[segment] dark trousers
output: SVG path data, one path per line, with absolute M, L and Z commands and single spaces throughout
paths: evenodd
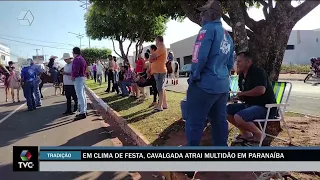
M 30 81 L 32 82 L 25 82 L 23 86 L 23 91 L 25 99 L 26 98 L 28 110 L 31 110 L 36 109 L 34 94 L 34 81 Z
M 67 110 L 65 111 L 70 112 L 72 112 L 71 107 L 71 102 L 73 98 L 74 101 L 74 111 L 77 111 L 78 107 L 78 101 L 77 96 L 76 94 L 74 85 L 64 85 L 66 100 L 67 98 Z
M 110 92 L 111 84 L 112 82 L 112 92 L 116 91 L 118 94 L 119 90 L 120 89 L 116 86 L 118 85 L 115 85 L 113 72 L 114 71 L 110 70 L 108 72 L 108 85 L 106 91 L 106 92 Z
M 97 71 L 93 71 L 94 79 L 95 83 L 97 80 Z
M 156 86 L 156 82 L 154 78 L 153 77 L 149 80 L 151 80 L 152 91 L 153 97 L 153 102 L 157 102 L 158 91 Z
M 107 82 L 108 72 L 109 71 L 105 71 L 104 78 L 105 78 L 105 82 Z

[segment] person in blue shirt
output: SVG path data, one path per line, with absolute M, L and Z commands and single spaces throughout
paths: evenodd
M 26 99 L 27 103 L 28 111 L 31 111 L 36 109 L 36 106 L 34 96 L 34 85 L 36 78 L 36 71 L 32 68 L 30 66 L 30 61 L 26 61 L 26 62 L 23 66 L 22 70 L 21 71 L 21 78 L 24 95 Z
M 192 64 L 190 76 L 188 80 L 189 86 L 187 92 L 187 103 L 186 107 L 187 111 L 186 124 L 186 128 L 187 146 L 199 146 L 202 136 L 203 130 L 206 124 L 206 120 L 209 119 L 212 126 L 212 136 L 213 146 L 227 146 L 228 132 L 228 124 L 226 118 L 226 106 L 228 98 L 229 86 L 229 76 L 234 63 L 234 46 L 233 41 L 228 32 L 222 27 L 221 18 L 223 12 L 219 1 L 210 1 L 205 5 L 197 9 L 200 13 L 202 21 L 202 26 L 195 42 L 192 58 Z
M 28 59 L 27 62 L 28 60 L 30 64 L 30 68 L 34 69 L 34 70 L 36 74 L 36 78 L 34 82 L 35 83 L 34 86 L 34 94 L 36 107 L 41 107 L 41 96 L 39 86 L 41 82 L 40 76 L 43 71 L 40 65 L 36 64 L 34 64 L 33 59 Z

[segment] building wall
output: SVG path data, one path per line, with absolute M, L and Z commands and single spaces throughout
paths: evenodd
M 287 50 L 286 50 L 283 61 L 283 64 L 290 64 L 309 65 L 310 63 L 310 59 L 313 57 L 320 57 L 320 31 L 312 30 L 293 30 L 290 35 L 288 42 Z M 295 48 L 290 50 L 289 51 L 288 47 L 293 48 Z M 294 45 L 292 46 L 290 47 L 290 45 Z
M 288 41 L 288 48 L 294 48 L 292 49 L 287 49 L 284 56 L 283 64 L 297 64 L 301 65 L 310 64 L 310 59 L 313 57 L 320 57 L 320 31 L 312 30 L 293 30 Z M 169 46 L 171 50 L 174 54 L 174 58 L 179 62 L 181 66 L 185 64 L 191 63 L 190 58 L 192 55 L 193 48 L 197 35 L 193 36 L 185 39 L 174 43 Z
M 0 63 L 3 64 L 8 65 L 8 63 L 10 60 L 10 48 L 4 45 L 5 44 L 0 44 Z

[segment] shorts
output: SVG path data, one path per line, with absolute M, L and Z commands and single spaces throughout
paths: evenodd
M 267 108 L 260 106 L 255 105 L 251 106 L 247 105 L 243 103 L 234 103 L 236 104 L 231 104 L 227 105 L 227 114 L 233 116 L 237 114 L 238 115 L 246 122 L 253 122 L 254 120 L 261 119 L 265 119 L 266 117 L 267 112 Z M 275 113 L 271 113 L 270 111 L 270 116 L 268 117 L 275 117 Z
M 156 82 L 156 86 L 159 93 L 160 92 L 164 89 L 165 89 L 165 83 L 166 73 L 155 73 L 154 76 Z

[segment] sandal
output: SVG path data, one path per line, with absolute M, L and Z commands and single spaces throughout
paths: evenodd
M 259 146 L 260 142 L 258 141 L 250 140 L 252 141 L 248 141 L 241 144 L 244 146 Z
M 163 111 L 164 110 L 161 110 L 156 108 L 151 112 L 154 113 L 155 113 Z
M 235 141 L 232 142 L 235 143 L 244 143 L 250 141 L 254 140 L 253 139 L 253 136 L 245 138 L 240 135 L 237 136 Z

